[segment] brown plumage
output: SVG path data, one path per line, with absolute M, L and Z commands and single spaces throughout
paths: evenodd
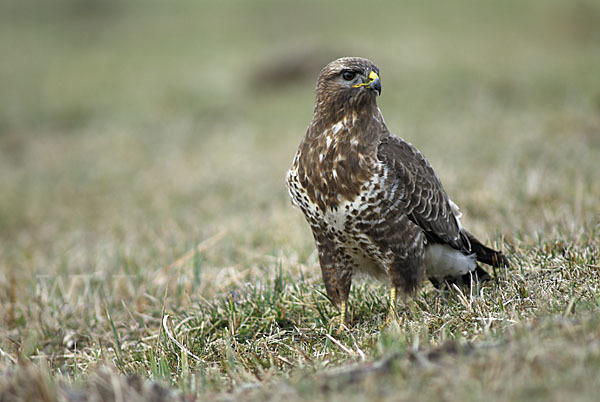
M 489 275 L 478 265 L 477 261 L 496 266 L 508 265 L 506 257 L 501 253 L 486 247 L 460 225 L 458 208 L 448 197 L 431 165 L 415 147 L 389 132 L 376 102 L 376 97 L 381 91 L 378 67 L 368 60 L 361 58 L 341 58 L 330 63 L 319 73 L 313 119 L 300 145 L 287 176 L 287 184 L 293 203 L 300 207 L 312 229 L 316 244 L 327 294 L 336 305 L 341 304 L 343 319 L 353 274 L 365 273 L 390 282 L 394 299 L 397 287 L 406 293 L 413 292 L 425 276 L 438 286 L 446 282 L 462 283 L 470 282 L 471 278 L 489 279 Z

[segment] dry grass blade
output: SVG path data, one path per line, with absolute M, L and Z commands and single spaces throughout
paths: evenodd
M 358 354 L 344 345 L 339 341 L 329 334 L 325 334 L 326 337 L 333 343 L 343 351 L 347 354 L 354 357 Z
M 16 363 L 16 359 L 9 354 L 5 352 L 0 348 L 0 356 L 1 356 L 10 360 L 11 363 Z
M 166 314 L 163 316 L 162 325 L 163 329 L 170 340 L 182 351 L 189 356 L 200 362 L 204 362 L 204 360 L 197 356 L 193 353 L 190 351 L 173 336 L 169 328 L 168 327 L 168 322 L 169 316 L 170 315 Z

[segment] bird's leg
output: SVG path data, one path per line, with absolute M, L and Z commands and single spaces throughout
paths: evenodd
M 338 332 L 343 332 L 346 327 L 345 325 L 346 317 L 346 309 L 347 305 L 345 300 L 344 300 L 340 302 L 340 315 L 339 319 L 340 321 L 340 325 L 338 329 Z
M 396 305 L 397 291 L 397 287 L 392 285 L 390 289 L 390 306 L 388 315 L 384 325 L 385 326 L 389 325 L 391 322 L 397 319 L 397 310 Z

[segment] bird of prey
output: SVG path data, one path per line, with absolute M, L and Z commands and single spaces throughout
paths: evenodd
M 496 266 L 508 266 L 508 261 L 502 253 L 485 246 L 461 225 L 458 207 L 450 200 L 432 166 L 417 148 L 389 132 L 375 99 L 381 94 L 379 68 L 369 60 L 356 57 L 345 57 L 333 61 L 322 69 L 317 82 L 314 115 L 287 174 L 286 184 L 293 203 L 301 209 L 312 230 L 318 252 L 319 261 L 328 297 L 340 308 L 342 327 L 345 322 L 346 307 L 353 275 L 363 273 L 390 283 L 390 317 L 396 317 L 396 297 L 399 290 L 405 294 L 413 293 L 425 276 L 438 288 L 446 283 L 470 284 L 472 279 L 487 280 L 491 278 L 478 262 Z

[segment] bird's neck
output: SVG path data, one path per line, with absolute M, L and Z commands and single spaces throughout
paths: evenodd
M 357 116 L 358 119 L 370 119 L 374 116 L 381 116 L 374 95 L 349 98 L 340 97 L 333 99 L 329 97 L 317 97 L 313 117 L 313 125 L 321 126 L 331 122 L 337 122 L 349 116 Z

